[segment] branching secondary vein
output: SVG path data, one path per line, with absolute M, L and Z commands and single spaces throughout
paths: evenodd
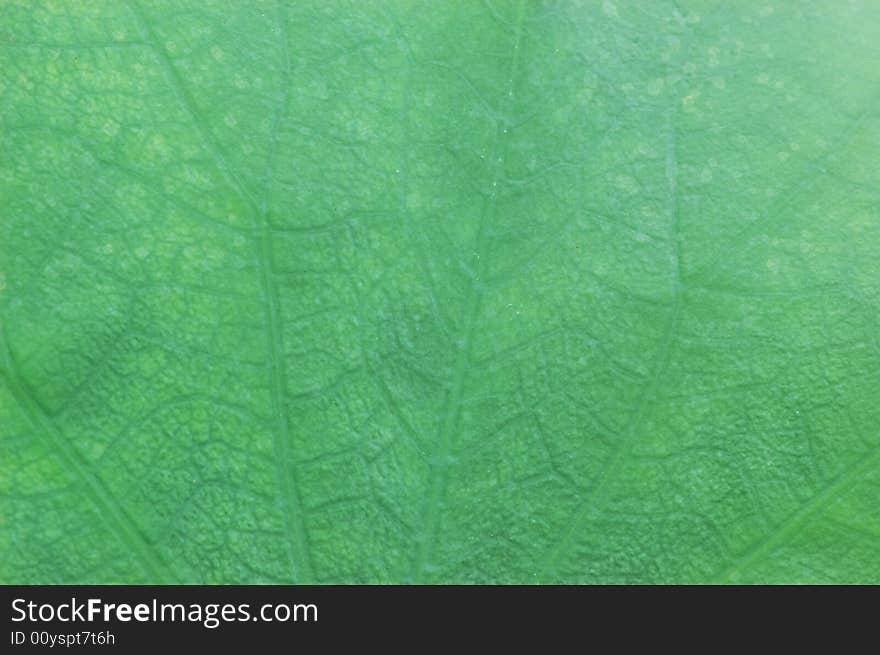
M 36 429 L 37 433 L 45 438 L 51 449 L 75 476 L 98 511 L 98 515 L 121 540 L 140 565 L 150 583 L 169 584 L 177 581 L 177 577 L 141 529 L 126 511 L 91 464 L 55 425 L 19 372 L 17 364 L 12 354 L 4 333 L 0 329 L 0 347 L 3 363 L 2 375 L 15 400 Z
M 258 234 L 255 242 L 264 310 L 272 409 L 276 424 L 273 438 L 285 529 L 287 533 L 288 551 L 291 567 L 291 582 L 306 583 L 311 581 L 312 573 L 303 519 L 303 509 L 290 449 L 291 434 L 284 396 L 286 391 L 283 367 L 283 333 L 279 298 L 274 276 L 272 253 L 272 240 L 273 232 L 268 220 L 268 194 L 274 172 L 274 158 L 277 152 L 278 131 L 288 106 L 291 68 L 286 20 L 283 3 L 279 3 L 279 14 L 284 62 L 281 96 L 271 137 L 270 154 L 264 179 L 263 196 L 258 204 L 227 162 L 222 150 L 197 110 L 196 106 L 169 57 L 160 44 L 136 1 L 129 0 L 129 5 L 148 41 L 154 48 L 170 83 L 199 133 L 203 142 L 230 186 L 247 206 L 257 224 Z
M 544 559 L 539 575 L 541 581 L 554 576 L 561 557 L 567 553 L 597 502 L 620 471 L 639 436 L 638 432 L 653 409 L 652 405 L 662 381 L 663 374 L 669 366 L 673 348 L 680 326 L 682 298 L 682 261 L 680 240 L 676 132 L 676 98 L 667 115 L 667 142 L 665 168 L 669 222 L 669 237 L 673 251 L 672 299 L 669 319 L 665 333 L 650 370 L 650 377 L 642 389 L 629 420 L 619 438 L 619 445 L 590 492 L 580 501 L 574 516 L 563 535 L 554 545 Z
M 455 445 L 455 439 L 460 426 L 462 402 L 470 364 L 473 338 L 477 326 L 484 289 L 482 255 L 485 248 L 486 231 L 494 221 L 500 187 L 503 183 L 507 148 L 507 131 L 506 118 L 501 116 L 496 125 L 490 162 L 494 167 L 489 195 L 480 217 L 473 250 L 472 275 L 464 303 L 465 313 L 461 340 L 458 344 L 450 387 L 447 394 L 434 452 L 429 462 L 430 470 L 428 486 L 422 509 L 420 527 L 409 579 L 414 582 L 422 581 L 430 565 L 440 526 L 440 513 L 446 492 L 450 462 Z M 514 98 L 514 87 L 518 71 L 523 26 L 525 18 L 525 3 L 521 2 L 517 16 L 506 98 Z

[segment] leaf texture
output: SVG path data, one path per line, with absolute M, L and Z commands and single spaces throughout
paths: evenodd
M 880 583 L 880 113 L 880 9 L 872 2 L 384 2 L 6 2 L 0 6 L 0 581 L 7 583 Z

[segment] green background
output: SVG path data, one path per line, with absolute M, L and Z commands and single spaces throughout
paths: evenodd
M 0 581 L 7 583 L 452 583 L 839 583 L 880 581 L 880 5 L 874 2 L 372 2 L 1 1 L 0 25 Z

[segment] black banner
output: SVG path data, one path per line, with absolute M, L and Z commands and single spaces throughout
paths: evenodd
M 2 586 L 6 630 L 2 651 L 11 653 L 39 649 L 90 649 L 134 652 L 144 649 L 185 647 L 239 649 L 276 644 L 289 651 L 299 646 L 365 645 L 466 645 L 472 637 L 489 638 L 496 643 L 547 644 L 612 637 L 618 647 L 642 640 L 677 641 L 696 630 L 714 629 L 725 641 L 763 630 L 785 631 L 787 627 L 801 635 L 812 627 L 811 616 L 827 625 L 839 598 L 856 594 L 865 617 L 849 609 L 846 620 L 855 628 L 874 613 L 880 589 L 807 588 L 613 587 L 217 586 Z

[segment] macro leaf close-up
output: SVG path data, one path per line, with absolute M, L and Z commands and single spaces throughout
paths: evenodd
M 414 1 L 0 0 L 0 582 L 7 584 L 880 584 L 880 4 L 872 1 Z

